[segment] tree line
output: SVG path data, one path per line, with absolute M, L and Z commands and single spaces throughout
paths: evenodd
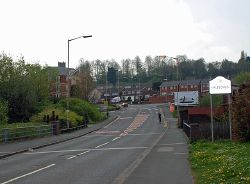
M 175 58 L 157 56 L 153 57 L 149 56 L 146 56 L 144 62 L 138 55 L 133 59 L 123 59 L 120 64 L 114 60 L 107 60 L 103 61 L 99 60 L 90 61 L 84 61 L 90 66 L 89 71 L 94 80 L 99 84 L 105 84 L 106 79 L 106 75 L 109 67 L 115 68 L 117 71 L 117 78 L 119 77 L 119 82 L 138 82 L 138 78 L 142 82 L 149 82 L 153 83 L 157 82 L 161 82 L 164 80 L 172 81 L 175 80 L 202 79 L 207 78 L 205 79 L 213 78 L 220 75 L 221 76 L 232 78 L 241 72 L 250 72 L 250 58 L 242 51 L 238 62 L 234 62 L 227 59 L 225 59 L 220 62 L 218 61 L 207 63 L 204 58 L 201 58 L 196 60 L 192 59 L 188 59 L 185 55 L 180 55 Z

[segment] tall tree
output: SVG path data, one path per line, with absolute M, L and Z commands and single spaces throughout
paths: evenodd
M 91 73 L 92 73 L 91 69 L 91 65 L 89 61 L 85 61 L 82 59 L 80 60 L 80 64 L 77 68 L 76 77 L 76 85 L 74 88 L 74 94 L 72 94 L 73 96 L 87 100 L 88 100 L 88 97 L 91 91 L 94 87 L 93 77 L 92 77 Z
M 235 63 L 226 59 L 224 59 L 221 64 L 221 67 L 220 72 L 222 76 L 227 77 L 229 76 L 230 78 L 236 74 L 237 72 L 237 68 Z
M 208 76 L 212 78 L 213 78 L 219 75 L 220 63 L 216 61 L 217 62 L 208 63 L 207 68 L 208 72 Z
M 0 56 L 0 64 L 1 68 L 0 77 L 0 98 L 8 103 L 8 115 L 10 121 L 23 121 L 28 120 L 30 116 L 38 110 L 39 103 L 43 101 L 48 98 L 49 94 L 49 81 L 48 72 L 39 65 L 37 64 L 32 65 L 27 63 L 26 65 L 23 57 L 19 58 L 17 62 L 15 62 L 9 57 L 4 54 Z
M 194 75 L 195 78 L 198 79 L 206 78 L 207 74 L 206 66 L 205 64 L 205 60 L 203 58 L 199 58 L 201 59 L 195 60 L 193 61 Z
M 148 76 L 152 75 L 153 60 L 151 56 L 146 56 L 145 61 L 145 65 Z

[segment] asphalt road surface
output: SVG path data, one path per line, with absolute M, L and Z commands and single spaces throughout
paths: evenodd
M 120 178 L 124 181 L 129 175 L 129 170 L 143 162 L 142 157 L 146 155 L 149 149 L 156 143 L 166 130 L 164 126 L 158 122 L 158 116 L 159 108 L 155 105 L 132 105 L 127 108 L 111 113 L 116 113 L 119 117 L 118 119 L 100 130 L 79 138 L 68 141 L 36 150 L 31 150 L 25 153 L 19 154 L 0 160 L 0 184 L 15 183 L 19 183 L 32 184 L 37 183 L 41 184 L 46 183 L 58 183 L 62 184 L 77 183 L 81 184 L 86 183 L 90 184 L 121 183 Z

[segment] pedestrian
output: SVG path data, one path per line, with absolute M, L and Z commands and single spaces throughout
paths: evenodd
M 161 113 L 159 111 L 158 115 L 159 123 L 161 123 Z

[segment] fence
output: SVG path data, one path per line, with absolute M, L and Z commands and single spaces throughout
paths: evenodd
M 187 122 L 183 122 L 183 130 L 190 139 L 192 142 L 192 140 L 203 139 L 211 139 L 211 124 L 209 123 L 194 123 L 188 124 Z M 230 132 L 229 123 L 225 122 L 214 122 L 213 125 L 214 135 L 214 139 L 229 139 L 230 137 Z
M 40 137 L 44 136 L 51 135 L 53 131 L 53 128 L 49 125 L 42 125 L 38 126 L 30 126 L 26 127 L 8 128 L 0 129 L 0 142 L 6 142 L 19 139 L 22 139 L 34 137 Z
M 86 128 L 88 123 L 90 123 L 88 121 L 84 121 L 83 124 L 81 124 L 75 127 L 70 126 L 68 128 L 65 122 L 53 121 L 55 122 L 50 122 L 52 123 L 48 125 L 32 126 L 23 127 L 11 128 L 6 128 L 0 129 L 0 142 L 6 142 L 20 139 L 24 139 L 36 137 L 41 137 L 51 135 L 59 135 L 59 134 L 68 132 L 73 131 L 79 129 Z

